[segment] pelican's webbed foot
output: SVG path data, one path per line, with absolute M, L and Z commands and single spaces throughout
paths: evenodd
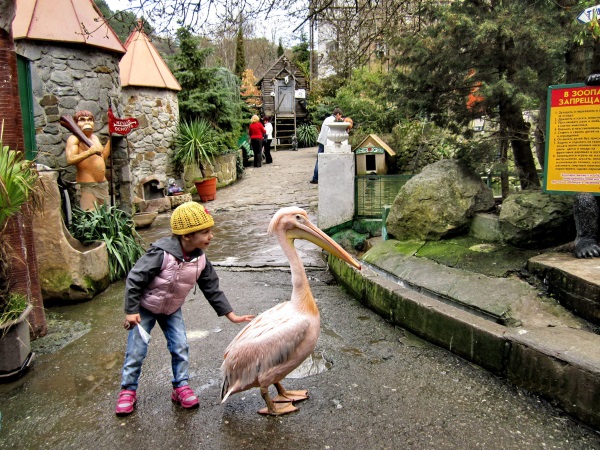
M 279 382 L 274 384 L 277 390 L 278 394 L 273 400 L 276 403 L 280 403 L 301 401 L 309 398 L 308 394 L 308 390 L 286 390 Z
M 268 415 L 272 415 L 277 416 L 293 412 L 298 410 L 298 408 L 294 406 L 290 400 L 283 403 L 280 402 L 276 403 L 271 399 L 268 393 L 268 388 L 260 388 L 261 395 L 268 407 L 258 410 L 258 414 Z

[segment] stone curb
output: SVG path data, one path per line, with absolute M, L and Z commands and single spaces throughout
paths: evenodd
M 515 385 L 554 401 L 569 414 L 596 429 L 600 427 L 600 335 L 565 327 L 550 327 L 534 329 L 509 328 L 401 286 L 365 267 L 359 272 L 340 260 L 329 255 L 328 260 L 331 270 L 340 283 L 359 301 L 388 320 L 435 344 L 448 350 L 506 379 Z

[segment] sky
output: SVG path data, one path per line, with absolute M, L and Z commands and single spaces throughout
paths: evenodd
M 297 41 L 291 41 L 291 33 L 294 28 L 301 24 L 302 20 L 294 20 L 287 17 L 285 11 L 274 11 L 270 13 L 268 18 L 254 23 L 255 33 L 255 37 L 264 37 L 271 41 L 279 42 L 280 37 L 283 41 L 284 45 L 289 46 L 295 45 Z M 128 0 L 105 0 L 108 5 L 113 11 L 122 10 L 126 10 L 138 4 L 137 0 L 131 2 Z M 303 29 L 308 36 L 308 25 L 305 24 Z M 300 29 L 294 35 L 300 36 Z

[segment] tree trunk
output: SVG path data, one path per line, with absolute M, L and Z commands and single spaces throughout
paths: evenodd
M 537 124 L 534 132 L 535 140 L 535 149 L 537 158 L 539 163 L 542 170 L 544 170 L 545 166 L 545 148 L 546 126 L 547 104 L 547 97 L 545 94 L 540 101 L 540 105 Z
M 522 118 L 522 112 L 519 108 L 515 110 L 509 119 L 510 123 L 509 128 L 510 141 L 513 152 L 514 161 L 522 190 L 536 187 L 540 187 L 540 182 L 533 157 L 529 136 L 530 125 Z

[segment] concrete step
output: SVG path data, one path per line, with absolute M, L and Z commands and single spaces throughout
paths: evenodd
M 519 280 L 496 278 L 457 269 L 453 269 L 422 258 L 399 255 L 393 250 L 393 240 L 376 246 L 364 256 L 367 261 L 376 262 L 377 270 L 365 267 L 359 272 L 336 258 L 329 256 L 330 268 L 340 283 L 366 306 L 378 312 L 381 316 L 423 338 L 483 367 L 517 385 L 557 402 L 566 412 L 595 428 L 600 428 L 600 353 L 600 337 L 587 322 L 571 313 L 556 302 L 539 295 L 534 288 Z M 387 246 L 379 249 L 377 258 L 369 258 L 369 252 L 382 245 Z

